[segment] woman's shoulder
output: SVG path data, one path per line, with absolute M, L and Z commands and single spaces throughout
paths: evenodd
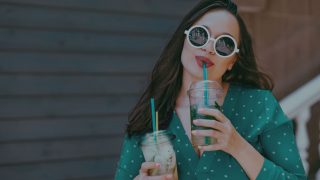
M 272 92 L 272 90 L 268 89 L 263 89 L 249 85 L 242 84 L 238 83 L 233 83 L 229 84 L 231 85 L 234 90 L 234 91 L 238 92 L 239 95 L 243 96 L 247 96 L 251 99 L 263 98 L 263 99 L 267 98 L 275 98 Z
M 257 117 L 257 119 L 253 119 L 252 124 L 257 123 L 261 125 L 261 129 L 265 131 L 276 128 L 277 127 L 290 121 L 283 111 L 278 100 L 273 94 L 271 90 L 265 89 L 261 89 L 250 86 L 237 85 L 233 87 L 237 93 L 237 103 L 238 107 L 246 114 L 252 114 L 252 117 Z
M 250 107 L 263 110 L 264 108 L 267 109 L 272 107 L 279 106 L 279 103 L 277 99 L 272 92 L 272 90 L 266 89 L 262 89 L 250 86 L 243 85 L 239 84 L 233 84 L 233 91 L 232 95 L 233 99 L 236 99 L 238 104 L 242 106 L 245 105 L 246 107 Z

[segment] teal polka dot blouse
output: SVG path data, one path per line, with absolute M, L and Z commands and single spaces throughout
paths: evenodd
M 228 117 L 238 132 L 259 152 L 264 156 L 264 162 L 256 180 L 268 180 L 272 179 L 276 180 L 293 179 L 307 179 L 295 141 L 292 122 L 286 116 L 283 112 L 278 102 L 270 91 L 250 88 L 234 84 L 231 84 L 227 93 L 222 109 L 223 113 Z M 176 136 L 173 144 L 176 155 L 179 180 L 205 180 L 216 179 L 221 180 L 225 179 L 236 180 L 244 180 L 249 179 L 245 172 L 237 161 L 230 155 L 222 151 L 210 151 L 204 152 L 200 158 L 196 154 L 177 115 L 174 113 L 168 129 L 172 131 Z M 126 136 L 123 143 L 121 155 L 116 172 L 115 179 L 120 180 L 132 179 L 138 175 L 140 167 L 144 160 L 142 152 L 138 144 L 140 137 L 134 136 L 130 138 Z

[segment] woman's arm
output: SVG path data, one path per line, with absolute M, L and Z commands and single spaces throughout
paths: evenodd
M 262 168 L 264 160 L 264 157 L 249 143 L 242 137 L 239 135 L 235 137 L 235 147 L 231 149 L 230 154 L 237 160 L 244 170 L 249 178 L 252 179 L 256 179 Z
M 198 126 L 209 127 L 213 129 L 209 130 L 198 130 L 192 131 L 193 134 L 199 136 L 211 136 L 217 139 L 217 144 L 199 147 L 200 151 L 206 151 L 221 150 L 233 156 L 239 163 L 246 172 L 247 176 L 251 179 L 259 179 L 263 180 L 276 179 L 306 179 L 305 173 L 301 161 L 295 142 L 292 127 L 290 129 L 290 120 L 285 124 L 269 130 L 262 134 L 261 142 L 265 156 L 263 156 L 237 132 L 231 123 L 229 119 L 224 116 L 221 112 L 215 109 L 200 109 L 199 112 L 203 114 L 214 116 L 218 120 L 197 120 L 193 123 Z
M 119 160 L 117 170 L 116 168 L 115 180 L 127 180 L 125 179 L 131 180 L 139 174 L 140 167 L 141 165 L 144 161 L 143 154 L 141 150 L 138 145 L 138 141 L 133 137 L 129 138 L 130 137 L 126 136 L 124 141 L 122 147 L 121 155 Z
M 207 115 L 213 116 L 218 120 L 200 120 L 194 121 L 194 125 L 212 128 L 211 130 L 200 130 L 191 132 L 195 135 L 204 136 L 211 136 L 217 138 L 217 144 L 200 147 L 202 151 L 221 150 L 233 156 L 239 163 L 246 172 L 250 179 L 266 180 L 273 179 L 307 179 L 295 141 L 293 130 L 292 123 L 284 114 L 279 104 L 271 92 L 267 91 L 261 96 L 266 100 L 264 108 L 266 110 L 262 112 L 260 122 L 264 122 L 266 123 L 259 137 L 259 141 L 262 147 L 262 154 L 261 154 L 237 132 L 228 118 L 218 110 L 214 109 L 199 109 L 199 113 Z
M 258 180 L 271 179 L 269 178 L 282 180 L 287 179 L 307 179 L 301 159 L 299 153 L 298 149 L 295 142 L 295 137 L 293 131 L 293 126 L 291 120 L 281 125 L 276 128 L 268 130 L 262 133 L 260 137 L 260 141 L 262 145 L 265 159 L 262 169 L 259 174 L 257 178 Z
M 195 125 L 200 126 L 209 127 L 213 130 L 198 130 L 192 131 L 193 134 L 199 136 L 211 136 L 217 139 L 217 143 L 212 145 L 199 147 L 200 151 L 204 151 L 221 150 L 233 156 L 239 163 L 245 171 L 247 175 L 250 179 L 256 179 L 256 178 L 261 170 L 263 164 L 264 158 L 261 154 L 252 147 L 235 129 L 228 118 L 223 115 L 219 110 L 213 109 L 199 109 L 199 113 L 208 115 L 213 116 L 218 120 L 197 120 L 193 122 Z

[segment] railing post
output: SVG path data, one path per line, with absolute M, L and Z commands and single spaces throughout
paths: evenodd
M 310 119 L 311 114 L 310 109 L 310 107 L 308 107 L 301 110 L 296 117 L 297 129 L 296 139 L 297 141 L 297 145 L 300 152 L 301 157 L 306 173 L 308 173 L 309 167 L 308 160 L 307 162 L 308 155 L 309 139 L 307 131 L 307 123 Z
M 301 157 L 306 173 L 308 173 L 309 169 L 309 165 L 307 161 L 308 155 L 308 149 L 310 142 L 307 132 L 307 122 L 310 120 L 311 114 L 310 110 L 313 105 L 320 101 L 320 74 L 314 78 L 307 83 L 296 90 L 283 99 L 280 103 L 283 110 L 287 115 L 290 119 L 295 119 L 297 124 L 297 132 L 296 137 L 297 145 L 299 149 Z M 320 169 L 317 174 L 318 178 L 320 175 Z M 319 149 L 320 150 L 320 146 L 319 144 Z M 319 152 L 320 156 L 320 151 Z

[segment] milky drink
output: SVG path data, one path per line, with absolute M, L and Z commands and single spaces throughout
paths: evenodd
M 146 134 L 142 140 L 141 145 L 140 145 L 143 152 L 144 156 L 146 162 L 155 162 L 160 163 L 160 168 L 156 169 L 152 169 L 149 174 L 153 176 L 156 175 L 170 174 L 177 175 L 176 162 L 176 157 L 175 152 L 171 143 L 171 142 L 175 137 L 173 134 L 168 131 L 164 130 L 160 130 L 162 131 L 158 131 L 155 133 L 150 133 Z

